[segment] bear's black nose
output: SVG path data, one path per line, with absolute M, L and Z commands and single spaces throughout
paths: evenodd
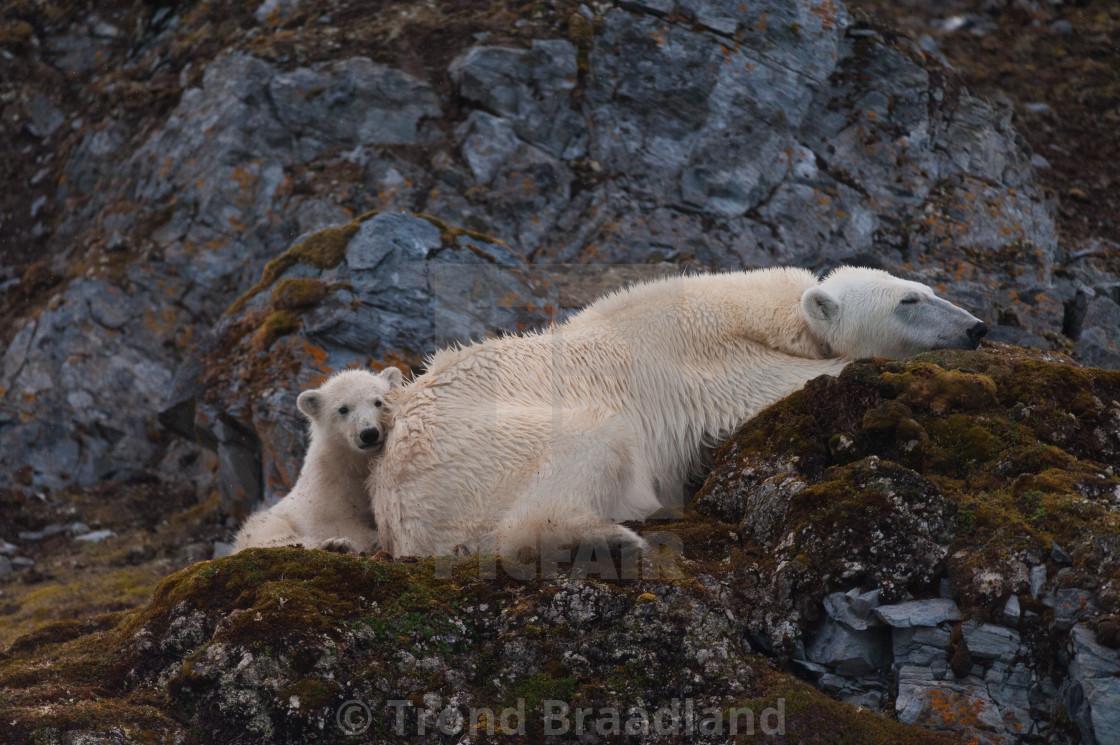
M 987 334 L 988 328 L 984 322 L 978 322 L 970 328 L 967 333 L 970 341 L 974 347 L 978 347 L 982 338 Z
M 359 436 L 363 444 L 369 446 L 376 445 L 380 438 L 380 432 L 375 428 L 368 428 L 363 430 L 362 430 Z

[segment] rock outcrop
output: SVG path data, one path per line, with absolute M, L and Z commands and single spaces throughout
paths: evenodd
M 1078 741 L 1107 743 L 1118 737 L 1115 713 L 1120 704 L 1115 628 L 1120 605 L 1120 567 L 1116 529 L 1120 522 L 1120 374 L 1077 367 L 1058 355 L 1026 354 L 1002 347 L 986 353 L 932 353 L 904 362 L 855 363 L 834 379 L 821 378 L 753 420 L 717 452 L 711 474 L 693 503 L 700 513 L 735 526 L 748 559 L 739 573 L 749 605 L 747 624 L 757 646 L 786 657 L 825 690 L 855 705 L 895 712 L 900 720 L 964 734 L 991 743 Z
M 47 741 L 87 737 L 132 743 L 153 735 L 209 743 L 243 735 L 270 742 L 344 742 L 355 733 L 385 741 L 490 740 L 486 726 L 523 728 L 526 742 L 566 725 L 575 733 L 575 708 L 588 708 L 583 733 L 638 742 L 649 739 L 626 727 L 632 706 L 645 711 L 661 742 L 723 741 L 734 709 L 750 708 L 760 741 L 822 743 L 840 726 L 849 742 L 1110 743 L 1117 737 L 1120 594 L 1120 479 L 1113 470 L 1120 444 L 1120 373 L 1080 367 L 1067 358 L 999 347 L 978 352 L 931 353 L 908 361 L 854 363 L 838 378 L 820 378 L 747 424 L 717 452 L 711 474 L 686 514 L 633 526 L 662 548 L 644 560 L 583 548 L 574 555 L 509 564 L 487 557 L 399 560 L 290 549 L 253 550 L 195 565 L 166 579 L 142 609 L 48 625 L 16 642 L 0 661 L 0 715 L 17 737 L 34 732 Z M 725 716 L 719 737 L 712 707 Z

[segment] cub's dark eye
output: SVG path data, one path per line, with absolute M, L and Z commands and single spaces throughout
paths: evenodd
M 901 304 L 915 304 L 919 302 L 919 297 L 906 297 L 901 300 Z
M 338 409 L 339 414 L 344 417 L 348 415 L 349 411 L 349 407 L 345 406 L 343 406 Z
M 378 399 L 377 398 L 374 403 L 376 407 L 380 408 L 383 404 L 382 400 Z

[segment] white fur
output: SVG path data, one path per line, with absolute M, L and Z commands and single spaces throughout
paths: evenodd
M 369 489 L 383 547 L 397 555 L 435 555 L 468 549 L 515 555 L 521 547 L 606 540 L 642 546 L 642 538 L 615 522 L 645 518 L 662 506 L 680 503 L 686 479 L 704 452 L 760 410 L 822 374 L 836 374 L 852 359 L 874 355 L 891 357 L 939 347 L 974 347 L 967 330 L 981 323 L 966 312 L 935 297 L 927 287 L 872 270 L 841 268 L 820 282 L 805 269 L 778 269 L 672 278 L 634 286 L 601 299 L 564 324 L 537 333 L 499 338 L 434 354 L 424 375 L 387 397 L 394 413 L 383 457 L 371 474 Z
M 298 480 L 289 494 L 269 509 L 255 513 L 244 523 L 235 540 L 234 551 L 250 547 L 297 545 L 343 552 L 374 551 L 379 550 L 378 536 L 364 485 L 369 473 L 371 460 L 380 454 L 384 441 L 386 414 L 383 397 L 402 380 L 400 369 L 390 367 L 377 374 L 364 370 L 351 370 L 337 373 L 318 389 L 302 392 L 296 402 L 310 424 L 310 443 Z

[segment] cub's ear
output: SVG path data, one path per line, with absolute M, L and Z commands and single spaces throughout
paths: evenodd
M 838 316 L 840 308 L 836 299 L 825 290 L 820 287 L 813 287 L 804 293 L 801 300 L 803 312 L 810 318 L 822 322 L 832 321 Z
M 320 412 L 322 405 L 322 398 L 318 391 L 314 390 L 309 390 L 301 393 L 297 399 L 297 406 L 303 414 L 310 418 L 316 417 Z
M 390 388 L 395 388 L 402 384 L 403 380 L 403 375 L 401 370 L 396 367 L 387 367 L 380 372 L 380 376 L 389 384 Z

